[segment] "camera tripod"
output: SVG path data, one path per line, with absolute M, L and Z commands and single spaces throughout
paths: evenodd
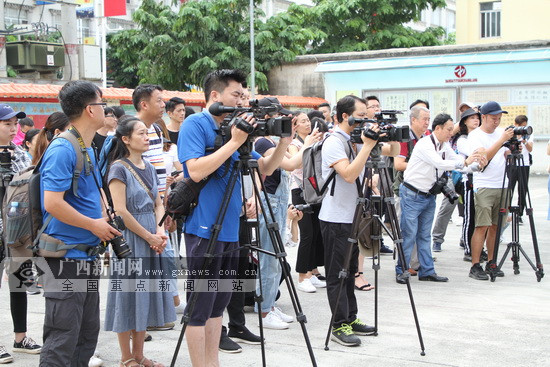
M 283 243 L 273 211 L 269 202 L 265 187 L 262 182 L 259 189 L 254 177 L 261 177 L 257 161 L 251 157 L 252 141 L 249 137 L 246 142 L 238 149 L 239 155 L 239 160 L 235 162 L 215 222 L 212 227 L 212 233 L 207 246 L 207 251 L 203 262 L 201 275 L 197 282 L 205 281 L 206 272 L 212 261 L 213 257 L 239 251 L 243 248 L 247 248 L 253 251 L 276 257 L 282 269 L 284 279 L 286 283 L 297 320 L 300 324 L 312 365 L 316 367 L 317 365 L 305 324 L 307 321 L 299 301 L 296 289 L 289 271 L 290 267 L 287 261 Z M 265 221 L 272 244 L 275 252 L 265 250 L 249 243 L 227 252 L 215 253 L 215 247 L 230 200 L 239 175 L 250 175 L 256 200 L 260 207 L 261 214 Z M 183 325 L 172 360 L 171 367 L 175 365 L 184 334 L 196 304 L 199 292 L 192 292 L 185 312 L 182 318 Z M 265 348 L 261 310 L 261 272 L 259 272 L 260 294 L 256 294 L 255 300 L 258 305 L 262 358 L 262 365 L 266 366 Z M 265 198 L 266 208 L 259 199 L 262 192 Z
M 518 148 L 514 144 L 510 144 L 511 154 L 507 155 L 505 172 L 503 178 L 502 191 L 500 202 L 502 206 L 499 211 L 497 229 L 494 248 L 493 259 L 489 265 L 489 275 L 492 282 L 496 280 L 497 274 L 502 267 L 510 251 L 512 252 L 512 258 L 514 274 L 520 274 L 519 268 L 520 254 L 525 258 L 534 271 L 538 282 L 544 277 L 544 270 L 541 262 L 534 222 L 533 213 L 528 185 L 528 178 L 525 171 L 518 169 L 523 166 L 524 162 L 523 157 Z M 536 266 L 527 255 L 519 241 L 519 219 L 522 214 L 522 210 L 521 206 L 509 206 L 512 217 L 511 228 L 512 226 L 512 241 L 507 244 L 507 247 L 501 259 L 497 264 L 500 235 L 502 230 L 502 226 L 507 214 L 507 206 L 511 201 L 513 194 L 515 183 L 517 183 L 519 200 L 520 205 L 524 199 L 520 196 L 522 192 L 525 193 L 525 211 L 528 216 L 535 257 Z M 505 187 L 507 175 L 509 179 L 508 187 Z
M 402 247 L 402 238 L 396 212 L 391 180 L 386 164 L 380 156 L 381 150 L 381 145 L 377 144 L 370 153 L 370 159 L 366 164 L 365 180 L 375 174 L 379 174 L 380 196 L 370 195 L 369 190 L 369 185 L 362 184 L 363 190 L 362 197 L 358 198 L 357 204 L 352 225 L 351 235 L 348 239 L 349 245 L 344 261 L 344 267 L 339 274 L 339 286 L 336 299 L 340 299 L 345 280 L 349 275 L 349 266 L 354 246 L 358 246 L 358 239 L 364 231 L 370 229 L 370 238 L 373 248 L 373 263 L 372 267 L 375 272 L 374 281 L 375 285 L 374 324 L 374 331 L 371 335 L 378 336 L 378 271 L 380 267 L 380 255 L 379 250 L 382 237 L 382 229 L 386 232 L 396 246 L 401 263 L 405 265 L 405 258 Z M 409 278 L 409 273 L 405 271 L 406 277 L 406 283 L 421 350 L 421 355 L 425 356 L 425 349 Z M 325 350 L 327 350 L 338 302 L 332 315 L 325 342 Z M 386 228 L 382 218 L 384 203 L 390 220 L 390 228 Z

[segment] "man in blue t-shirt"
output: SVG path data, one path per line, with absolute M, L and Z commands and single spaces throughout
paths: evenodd
M 44 343 L 40 357 L 40 366 L 52 366 L 87 365 L 95 350 L 99 332 L 99 295 L 98 290 L 87 291 L 90 281 L 98 282 L 101 267 L 98 259 L 89 250 L 99 245 L 100 241 L 108 241 L 120 233 L 108 224 L 107 219 L 102 217 L 100 179 L 91 145 L 95 133 L 104 123 L 105 116 L 101 90 L 93 83 L 82 81 L 70 81 L 60 89 L 59 98 L 62 109 L 71 122 L 73 131 L 85 148 L 86 153 L 84 158 L 92 168 L 87 172 L 83 170 L 78 180 L 77 195 L 74 195 L 72 181 L 78 154 L 68 140 L 61 138 L 54 140 L 46 151 L 40 168 L 41 176 L 40 184 L 43 195 L 43 212 L 45 220 L 53 216 L 44 232 L 51 238 L 69 245 L 79 245 L 80 250 L 70 249 L 60 258 L 46 258 L 49 268 L 44 277 L 45 316 L 43 337 Z M 59 287 L 59 279 L 66 279 L 63 288 Z
M 246 75 L 240 70 L 217 70 L 207 75 L 204 82 L 206 110 L 201 113 L 190 116 L 183 125 L 178 138 L 178 157 L 184 168 L 184 174 L 198 182 L 213 173 L 212 177 L 200 193 L 198 205 L 187 219 L 185 225 L 185 239 L 189 274 L 198 274 L 204 262 L 212 227 L 215 221 L 235 163 L 240 158 L 237 150 L 248 138 L 248 134 L 234 126 L 231 130 L 231 139 L 218 149 L 211 153 L 219 127 L 226 114 L 219 116 L 212 116 L 207 109 L 214 103 L 219 102 L 228 107 L 240 106 L 242 102 L 243 86 L 246 82 Z M 223 312 L 230 300 L 231 292 L 199 292 L 186 332 L 186 337 L 192 365 L 219 365 L 218 354 Z M 216 244 L 215 254 L 237 249 L 239 236 L 239 218 L 242 205 L 240 177 L 233 190 Z M 252 157 L 257 160 L 261 174 L 270 175 L 279 165 L 292 138 L 282 138 L 272 155 L 264 158 L 252 151 Z M 208 279 L 215 279 L 220 273 L 231 274 L 237 269 L 238 253 L 234 251 L 213 257 L 209 270 Z M 249 124 L 254 122 L 251 116 L 242 116 Z M 226 163 L 229 158 L 229 167 L 226 172 Z

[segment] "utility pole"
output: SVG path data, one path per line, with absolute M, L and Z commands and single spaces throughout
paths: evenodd
M 251 74 L 250 83 L 251 95 L 251 99 L 255 99 L 255 57 L 254 34 L 254 0 L 250 0 L 249 6 L 250 16 L 250 44 Z
M 7 77 L 7 70 L 6 49 L 5 45 L 6 39 L 4 34 L 0 34 L 0 78 L 4 78 Z M 0 1 L 0 30 L 5 30 L 4 13 L 4 1 Z
M 74 0 L 66 0 L 61 3 L 61 30 L 65 44 L 65 64 L 63 72 L 63 80 L 78 80 L 80 76 L 79 69 L 78 40 L 76 10 L 76 4 Z

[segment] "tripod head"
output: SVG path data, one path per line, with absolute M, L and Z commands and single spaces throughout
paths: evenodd
M 377 143 L 372 149 L 370 153 L 370 158 L 366 163 L 366 167 L 369 168 L 386 168 L 387 166 L 385 162 L 382 158 L 381 155 L 382 143 Z

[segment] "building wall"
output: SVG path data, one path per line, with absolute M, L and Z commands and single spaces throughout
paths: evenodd
M 458 45 L 463 44 L 479 44 L 499 42 L 509 42 L 548 39 L 550 32 L 550 23 L 548 20 L 550 13 L 550 1 L 546 0 L 501 0 L 501 36 L 497 37 L 481 38 L 481 20 L 480 3 L 486 3 L 491 1 L 483 0 L 462 0 L 457 2 L 456 7 L 456 42 Z
M 271 69 L 268 75 L 269 93 L 279 95 L 291 95 L 309 97 L 323 97 L 325 93 L 324 81 L 323 74 L 314 72 L 317 66 L 317 62 L 307 62 L 303 63 L 297 63 L 289 64 Z

